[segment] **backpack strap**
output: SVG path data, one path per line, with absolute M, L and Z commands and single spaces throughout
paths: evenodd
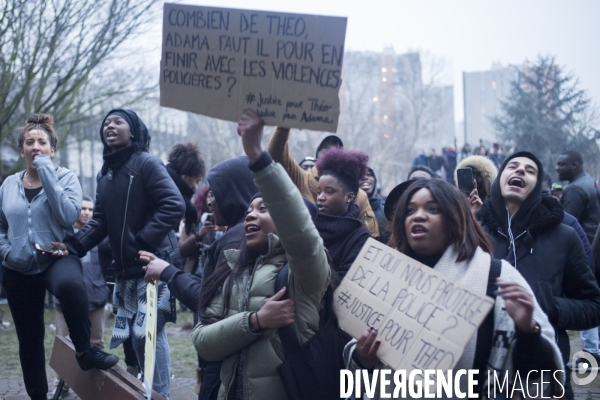
M 286 357 L 287 358 L 295 351 L 300 348 L 300 343 L 297 336 L 295 326 L 292 324 L 278 329 L 279 336 L 283 346 L 283 350 Z M 284 287 L 288 287 L 289 275 L 289 265 L 287 262 L 280 270 L 277 275 L 275 282 L 275 293 L 279 292 Z M 281 300 L 289 298 L 289 290 L 287 290 Z
M 482 393 L 485 374 L 493 343 L 494 319 L 494 309 L 493 307 L 477 331 L 476 348 L 474 362 L 474 369 L 480 370 L 478 382 L 475 393 Z M 501 260 L 492 258 L 491 260 L 487 286 L 486 295 L 496 300 L 496 296 L 495 292 L 497 288 L 496 283 L 496 279 L 500 276 L 502 267 Z

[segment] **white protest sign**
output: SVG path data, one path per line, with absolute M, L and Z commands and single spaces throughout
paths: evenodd
M 146 290 L 146 325 L 145 338 L 146 336 L 145 347 L 144 374 L 144 385 L 148 399 L 152 399 L 152 390 L 155 362 L 156 340 L 157 316 L 157 296 L 156 285 L 153 283 L 148 283 Z
M 210 7 L 164 3 L 160 86 L 160 105 L 236 122 L 247 108 L 256 111 L 268 125 L 335 132 L 338 124 L 339 110 L 339 93 L 347 18 Z
M 354 337 L 359 338 L 371 326 L 378 329 L 378 337 L 381 341 L 377 356 L 394 369 L 449 370 L 456 365 L 465 347 L 494 305 L 494 300 L 444 275 L 373 239 L 369 239 L 334 294 L 334 303 L 340 327 Z

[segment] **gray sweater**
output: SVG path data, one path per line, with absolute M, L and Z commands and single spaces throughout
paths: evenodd
M 22 180 L 25 171 L 19 172 L 7 178 L 0 188 L 0 259 L 5 267 L 27 275 L 37 274 L 45 270 L 55 259 L 50 255 L 43 255 L 35 250 L 34 244 L 46 246 L 51 246 L 50 241 L 62 242 L 66 236 L 73 234 L 73 225 L 79 216 L 82 202 L 82 191 L 76 175 L 70 170 L 60 167 L 55 167 L 49 155 L 37 155 L 34 160 L 35 165 L 43 187 L 42 191 L 29 202 L 26 197 Z

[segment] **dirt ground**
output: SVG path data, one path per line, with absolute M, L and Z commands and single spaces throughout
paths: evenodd
M 193 318 L 191 311 L 178 312 L 177 324 L 167 323 L 167 334 L 171 351 L 172 372 L 175 378 L 196 378 L 196 352 L 192 344 L 190 336 Z M 4 303 L 0 308 L 0 376 L 22 376 L 18 354 L 18 343 L 11 315 L 8 306 Z M 45 314 L 46 333 L 45 338 L 46 360 L 49 360 L 55 336 L 55 310 L 47 310 Z M 106 311 L 105 328 L 105 346 L 108 347 L 114 319 L 110 311 Z M 120 356 L 119 365 L 126 369 L 122 345 L 115 349 L 106 351 Z M 57 374 L 47 365 L 47 372 L 49 379 L 54 379 Z

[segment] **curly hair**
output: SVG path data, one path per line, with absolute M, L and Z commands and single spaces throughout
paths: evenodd
M 179 143 L 174 145 L 169 154 L 168 161 L 171 167 L 181 175 L 192 176 L 205 176 L 205 163 L 201 155 L 201 152 L 196 144 L 190 142 L 188 143 Z
M 48 136 L 49 141 L 52 148 L 56 149 L 58 139 L 54 127 L 54 123 L 52 115 L 42 114 L 33 114 L 28 117 L 24 126 L 22 127 L 18 136 L 18 145 L 19 149 L 23 148 L 25 137 L 25 133 L 34 130 L 39 130 L 46 133 Z
M 320 176 L 327 175 L 333 176 L 339 180 L 341 185 L 346 189 L 353 192 L 356 196 L 359 188 L 359 181 L 366 175 L 368 168 L 367 164 L 369 159 L 368 154 L 358 151 L 349 151 L 342 148 L 334 147 L 323 152 L 321 157 L 316 161 L 316 166 Z

